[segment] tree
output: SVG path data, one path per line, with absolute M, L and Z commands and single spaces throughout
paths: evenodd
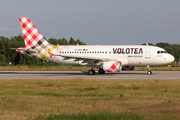
M 161 43 L 156 43 L 157 46 L 162 48 L 169 47 L 170 47 L 170 44 L 168 43 L 159 42 Z
M 22 35 L 20 33 L 20 35 L 9 38 L 1 36 L 0 37 L 0 62 L 5 61 L 9 61 L 16 62 L 15 64 L 21 63 L 25 63 L 24 62 L 25 59 L 26 63 L 35 63 L 35 64 L 41 61 L 41 60 L 38 59 L 33 57 L 28 57 L 28 56 L 17 53 L 15 50 L 11 50 L 10 48 L 15 48 L 24 47 L 25 45 L 24 40 Z M 76 41 L 71 37 L 69 41 L 64 38 L 60 39 L 52 38 L 49 39 L 48 42 L 53 45 L 58 45 L 56 44 L 63 45 L 76 45 Z M 84 44 L 86 43 L 81 42 L 78 38 L 77 42 L 79 45 Z
M 166 50 L 166 51 L 174 56 L 176 61 L 178 61 L 180 58 L 180 45 L 178 44 L 172 44 L 168 47 L 163 48 Z
M 60 46 L 61 45 L 69 45 L 69 42 L 64 38 L 62 38 Z
M 69 41 L 70 45 L 76 45 L 77 44 L 75 40 L 71 37 Z
M 5 56 L 1 54 L 0 55 L 0 62 L 6 61 Z
M 87 45 L 83 42 L 82 42 L 78 39 L 77 38 L 76 43 L 78 43 L 80 45 Z

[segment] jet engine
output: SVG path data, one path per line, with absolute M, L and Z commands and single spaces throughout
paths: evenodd
M 121 62 L 119 61 L 115 61 L 117 62 L 103 62 L 102 68 L 104 71 L 111 72 L 120 72 L 122 67 Z
M 133 71 L 135 68 L 135 66 L 124 65 L 123 67 L 122 65 L 122 70 L 125 71 Z

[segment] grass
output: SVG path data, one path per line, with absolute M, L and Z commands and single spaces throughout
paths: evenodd
M 0 66 L 0 71 L 17 71 L 15 70 L 20 71 L 87 71 L 91 69 L 91 67 L 85 66 L 78 66 L 66 65 L 63 65 L 59 66 Z M 151 70 L 154 71 L 180 71 L 180 67 L 151 67 Z M 147 67 L 135 67 L 135 71 L 147 71 Z M 98 71 L 96 70 L 99 70 L 95 68 L 94 70 Z
M 117 113 L 119 114 L 113 113 L 92 113 L 88 114 L 82 113 L 78 113 L 80 114 L 69 114 L 71 115 L 67 114 L 49 114 L 48 116 L 40 115 L 36 118 L 34 119 L 37 120 L 59 120 L 63 119 L 64 120 L 142 120 L 143 118 L 143 116 L 137 114 L 131 113 Z
M 151 80 L 146 81 L 140 80 L 118 80 L 114 81 L 110 80 L 92 80 L 75 79 L 71 80 L 0 80 L 0 119 L 30 119 L 42 120 L 71 119 L 91 119 L 100 120 L 119 119 L 128 120 L 132 119 L 139 120 L 143 119 L 148 120 L 154 119 L 157 120 L 161 119 L 166 120 L 171 119 L 173 120 L 180 119 L 180 81 L 164 80 Z

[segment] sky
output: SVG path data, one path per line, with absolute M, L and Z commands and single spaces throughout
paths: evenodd
M 75 40 L 79 39 L 89 45 L 139 45 L 143 43 L 151 43 L 155 44 L 161 42 L 166 42 L 172 44 L 180 44 L 180 0 L 114 0 L 8 0 L 4 1 L 0 1 L 0 36 L 8 37 L 15 36 L 22 34 L 19 21 L 19 17 L 28 17 L 34 24 L 41 33 L 46 39 L 52 38 L 52 37 L 57 39 L 62 38 L 66 38 L 68 41 L 72 36 Z

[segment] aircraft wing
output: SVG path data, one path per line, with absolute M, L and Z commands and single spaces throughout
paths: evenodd
M 106 62 L 113 61 L 117 61 L 117 59 L 111 58 L 113 59 L 109 58 L 104 57 L 106 58 L 104 58 L 100 57 L 102 58 L 98 57 L 94 57 L 84 56 L 70 55 L 57 55 L 60 56 L 64 57 L 64 60 L 69 59 L 77 59 L 74 61 L 79 61 L 83 60 L 83 63 L 87 63 L 92 64 L 99 62 Z

